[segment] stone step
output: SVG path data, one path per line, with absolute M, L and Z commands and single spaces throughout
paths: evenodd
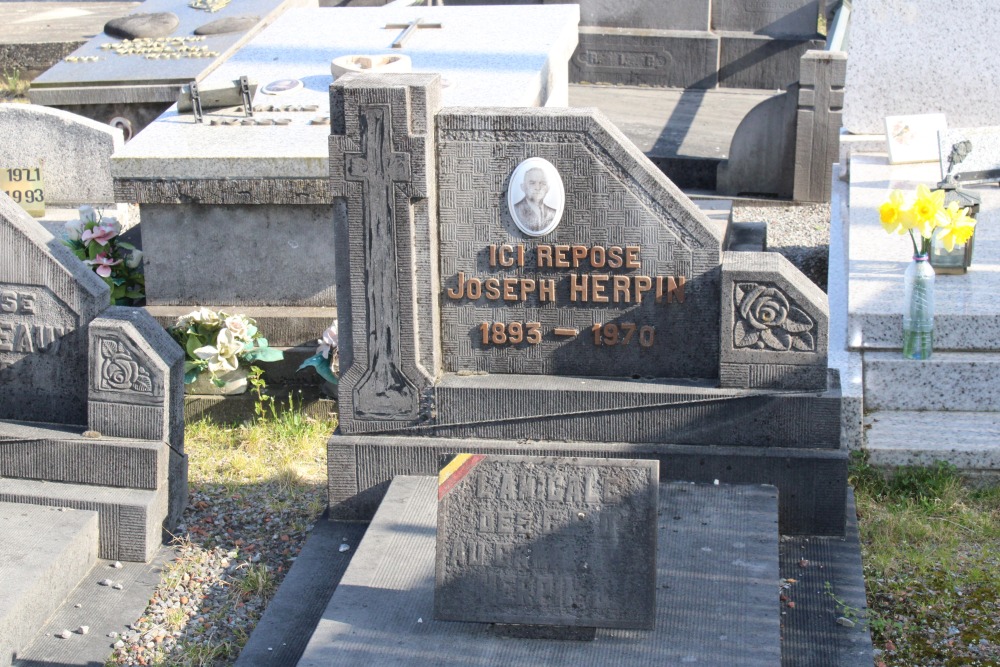
M 434 619 L 437 477 L 396 476 L 298 663 L 299 667 L 326 665 L 424 665 L 434 656 L 449 655 L 448 664 L 504 665 L 531 664 L 587 666 L 677 664 L 773 666 L 781 664 L 781 632 L 775 585 L 779 581 L 777 495 L 775 487 L 672 483 L 660 484 L 655 627 L 649 631 L 598 629 L 595 642 L 543 639 L 515 640 L 494 631 L 492 624 L 438 621 Z
M 879 411 L 866 415 L 867 445 L 871 463 L 879 466 L 930 465 L 937 461 L 947 461 L 963 472 L 976 473 L 1000 472 L 1000 413 L 990 412 Z
M 898 351 L 866 351 L 863 356 L 865 409 L 870 410 L 903 410 L 964 411 L 1000 411 L 1000 386 L 996 382 L 1000 369 L 1000 353 L 948 352 L 934 352 L 929 360 L 921 361 L 904 359 Z
M 67 596 L 96 563 L 98 554 L 98 514 L 93 511 L 68 510 L 13 503 L 0 502 L 0 614 L 0 665 L 6 667 L 14 657 L 19 657 L 36 631 L 59 607 Z
M 314 352 L 316 341 L 337 317 L 336 307 L 296 307 L 198 304 L 216 311 L 223 311 L 229 314 L 242 314 L 255 320 L 260 331 L 268 340 L 271 346 L 286 348 L 300 346 L 312 347 Z M 194 305 L 167 305 L 153 304 L 144 307 L 164 328 L 169 328 L 181 317 L 197 309 Z
M 112 560 L 144 562 L 149 560 L 162 543 L 162 526 L 168 510 L 168 490 L 165 484 L 155 491 L 113 488 L 75 484 L 20 479 L 0 478 L 0 502 L 7 502 L 95 511 L 99 514 L 99 557 Z
M 0 440 L 0 477 L 41 480 L 112 487 L 154 490 L 167 484 L 169 461 L 169 446 L 166 442 L 146 441 L 104 437 L 84 437 L 82 427 L 32 423 L 4 422 L 3 436 Z

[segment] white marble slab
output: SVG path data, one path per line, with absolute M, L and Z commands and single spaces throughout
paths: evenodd
M 844 128 L 855 134 L 883 134 L 885 115 L 943 112 L 952 127 L 996 125 L 1000 106 L 1000 69 L 998 65 L 996 37 L 1000 32 L 1000 14 L 994 1 L 977 2 L 965 0 L 858 0 L 854 3 L 851 18 L 843 115 Z
M 893 188 L 912 193 L 920 183 L 933 188 L 940 175 L 937 163 L 889 165 L 886 155 L 856 155 L 851 156 L 849 206 L 849 267 L 847 345 L 849 349 L 901 349 L 903 274 L 913 252 L 908 236 L 888 235 L 879 223 L 878 208 Z M 973 266 L 966 275 L 937 275 L 935 291 L 935 350 L 1000 350 L 1000 229 L 1000 191 L 995 184 L 969 188 L 983 197 L 978 221 Z
M 1000 414 L 989 412 L 967 412 L 899 411 L 895 412 L 876 412 L 867 417 L 867 447 L 872 464 L 882 466 L 929 466 L 938 461 L 947 461 L 964 472 L 991 471 L 995 476 L 1000 467 L 1000 449 L 995 445 L 1000 439 Z
M 318 105 L 318 112 L 263 112 L 258 117 L 292 119 L 287 126 L 213 126 L 195 123 L 191 115 L 178 116 L 173 107 L 136 136 L 114 159 L 113 174 L 121 178 L 321 178 L 327 175 L 329 125 L 309 125 L 313 119 L 329 114 L 330 61 L 340 55 L 398 53 L 411 57 L 414 72 L 439 72 L 444 80 L 443 99 L 445 106 L 532 106 L 568 104 L 567 63 L 577 43 L 579 7 L 574 5 L 528 6 L 329 8 L 289 10 L 204 80 L 201 86 L 223 85 L 246 74 L 262 86 L 277 79 L 298 78 L 304 87 L 280 96 L 267 96 L 258 91 L 254 105 Z M 390 46 L 403 30 L 383 28 L 388 23 L 406 23 L 419 17 L 443 27 L 417 30 L 399 51 Z

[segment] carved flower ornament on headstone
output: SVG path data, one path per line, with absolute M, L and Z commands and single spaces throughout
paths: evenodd
M 734 291 L 735 319 L 734 332 L 734 344 L 736 348 L 750 348 L 775 351 L 815 351 L 814 321 L 809 315 L 793 304 L 783 292 L 775 287 L 757 283 L 736 283 Z

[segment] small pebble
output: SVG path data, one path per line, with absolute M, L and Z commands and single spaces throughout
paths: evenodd
M 850 619 L 846 617 L 841 616 L 836 619 L 836 622 L 840 625 L 844 627 L 851 628 L 855 627 L 855 622 Z
M 77 634 L 83 635 L 87 635 L 88 634 L 90 629 L 89 626 L 80 625 L 76 630 Z
M 124 648 L 125 644 L 124 640 L 119 640 L 115 642 L 114 647 L 114 648 L 119 649 Z
M 78 603 L 77 603 L 73 606 L 76 608 L 82 608 L 82 604 Z
M 116 569 L 121 569 L 123 566 L 123 564 L 119 561 L 117 561 L 111 566 Z
M 97 583 L 99 584 L 97 585 L 104 586 L 111 586 L 113 582 L 109 579 L 103 579 Z
M 342 553 L 346 552 L 350 550 L 350 546 L 345 543 L 340 545 L 339 550 Z
M 64 630 L 56 635 L 58 637 L 64 639 L 69 639 L 72 635 L 72 634 L 68 629 L 64 629 Z
M 123 585 L 120 583 L 117 583 L 113 584 L 112 588 L 116 590 L 121 590 L 123 589 Z

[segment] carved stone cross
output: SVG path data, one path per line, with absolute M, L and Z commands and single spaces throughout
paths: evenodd
M 441 23 L 425 23 L 423 18 L 417 18 L 409 23 L 393 24 L 387 24 L 383 29 L 403 29 L 403 32 L 392 42 L 392 48 L 398 49 L 403 48 L 407 39 L 418 29 L 429 29 L 427 28 L 440 29 L 443 27 Z
M 418 391 L 401 369 L 401 330 L 398 305 L 398 270 L 395 231 L 396 218 L 395 183 L 411 181 L 410 154 L 393 152 L 390 107 L 381 105 L 371 105 L 364 109 L 359 118 L 361 153 L 346 154 L 346 180 L 360 182 L 362 187 L 365 268 L 367 288 L 366 307 L 368 327 L 367 368 L 355 386 L 355 410 L 358 415 L 394 419 L 415 418 L 418 408 Z

